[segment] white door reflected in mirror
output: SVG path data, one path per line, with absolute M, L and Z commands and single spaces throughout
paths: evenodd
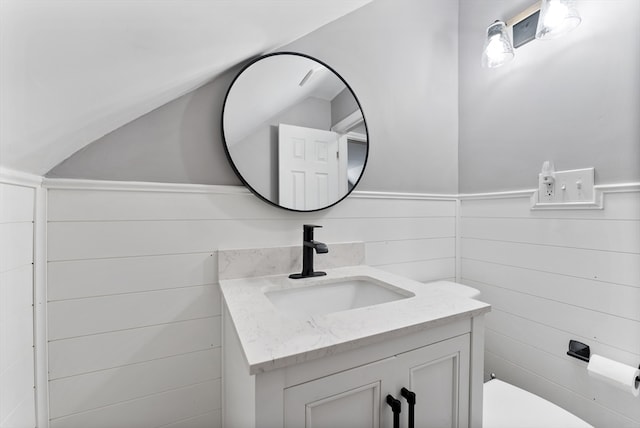
M 279 205 L 288 208 L 298 210 L 308 210 L 317 207 L 330 205 L 338 201 L 347 191 L 347 140 L 336 132 L 290 125 L 279 124 L 278 168 L 279 194 Z

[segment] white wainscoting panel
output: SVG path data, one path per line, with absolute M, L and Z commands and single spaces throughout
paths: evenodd
M 220 314 L 220 293 L 216 284 L 145 292 L 121 294 L 97 297 L 65 300 L 50 302 L 48 307 L 49 331 L 49 340 L 51 341 L 114 331 L 145 327 L 181 321 L 212 317 Z M 84 320 L 80 324 L 77 320 Z
M 640 427 L 640 406 L 637 398 L 589 377 L 585 363 L 566 355 L 569 339 L 575 339 L 590 345 L 592 352 L 631 365 L 640 364 L 640 191 L 632 189 L 622 192 L 605 192 L 604 210 L 531 211 L 528 195 L 479 198 L 463 198 L 461 202 L 461 281 L 482 291 L 481 299 L 493 305 L 493 310 L 487 317 L 485 369 L 501 378 L 558 404 L 597 427 Z
M 175 322 L 147 327 L 121 330 L 100 334 L 95 334 L 64 340 L 50 342 L 49 379 L 54 380 L 60 378 L 107 369 L 193 352 L 215 348 L 221 345 L 220 328 L 220 316 Z
M 186 386 L 201 382 L 220 378 L 220 347 L 210 350 L 188 353 L 170 357 L 147 361 L 55 380 L 50 382 L 50 414 L 52 418 L 81 412 L 114 404 L 145 396 Z
M 33 295 L 33 244 L 35 189 L 31 187 L 1 182 L 0 179 L 0 428 L 33 428 L 36 424 L 34 364 Z
M 316 239 L 329 244 L 358 241 L 364 242 L 368 264 L 423 281 L 455 278 L 456 199 L 452 198 L 432 198 L 421 195 L 355 195 L 326 211 L 299 214 L 271 207 L 242 189 L 204 188 L 173 186 L 164 190 L 157 186 L 100 185 L 79 183 L 56 186 L 55 181 L 48 182 L 48 255 L 49 385 L 52 428 L 95 427 L 193 428 L 221 426 L 220 367 L 221 344 L 220 295 L 217 283 L 217 250 L 301 245 L 303 223 L 321 224 L 324 228 L 316 230 Z
M 220 379 L 193 384 L 189 386 L 149 395 L 144 397 L 126 401 L 103 407 L 51 420 L 50 428 L 140 428 L 159 427 L 211 412 L 212 407 L 221 402 L 220 390 L 221 391 Z M 215 423 L 220 424 L 216 419 Z
M 99 258 L 198 253 L 211 251 L 212 242 L 221 248 L 244 248 L 257 246 L 288 246 L 301 239 L 303 222 L 322 222 L 324 229 L 316 233 L 317 239 L 332 242 L 352 242 L 365 238 L 367 242 L 404 239 L 432 238 L 450 236 L 455 229 L 455 217 L 415 217 L 399 219 L 392 217 L 356 218 L 331 218 L 318 216 L 312 219 L 262 219 L 240 220 L 184 220 L 49 222 L 48 233 L 48 247 L 49 261 L 80 260 Z
M 94 259 L 77 261 L 53 263 L 48 270 L 48 280 L 59 285 L 53 289 L 49 290 L 48 297 L 49 301 L 65 300 L 70 298 L 95 297 L 124 293 L 129 293 L 212 284 L 217 282 L 217 258 L 213 252 L 203 253 L 127 258 Z M 88 275 L 93 278 L 91 282 L 83 281 Z
M 167 425 L 162 425 L 162 428 L 200 428 L 204 427 L 211 428 L 221 428 L 222 426 L 221 410 L 216 410 L 204 414 L 193 417 L 187 418 L 171 424 Z

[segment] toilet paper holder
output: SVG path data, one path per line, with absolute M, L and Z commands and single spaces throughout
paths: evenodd
M 589 346 L 581 342 L 574 340 L 569 340 L 569 349 L 566 354 L 568 355 L 586 362 L 589 362 L 590 358 L 590 350 Z
M 569 340 L 569 348 L 567 352 L 567 355 L 581 360 L 589 363 L 590 357 L 590 350 L 589 346 L 581 342 L 574 340 Z M 640 384 L 640 377 L 636 377 L 635 381 L 636 389 Z

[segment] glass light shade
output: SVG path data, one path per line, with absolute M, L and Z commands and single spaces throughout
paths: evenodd
M 505 23 L 501 21 L 497 21 L 487 28 L 487 36 L 482 55 L 482 66 L 486 68 L 493 68 L 501 66 L 513 59 L 514 55 L 514 51 L 512 43 L 507 32 Z
M 569 32 L 578 26 L 581 22 L 581 18 L 576 8 L 573 0 L 542 0 L 540 13 L 536 31 L 536 39 L 540 39 L 545 40 L 557 38 Z

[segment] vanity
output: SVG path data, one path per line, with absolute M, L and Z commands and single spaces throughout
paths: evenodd
M 220 284 L 224 302 L 223 419 L 225 427 L 481 427 L 484 337 L 483 315 L 491 309 L 488 304 L 430 288 L 421 283 L 365 265 L 363 243 L 330 245 L 335 255 L 323 277 L 290 279 L 288 273 L 298 262 L 285 260 L 301 251 L 299 246 L 276 249 L 219 251 Z M 346 261 L 340 254 L 351 255 Z

